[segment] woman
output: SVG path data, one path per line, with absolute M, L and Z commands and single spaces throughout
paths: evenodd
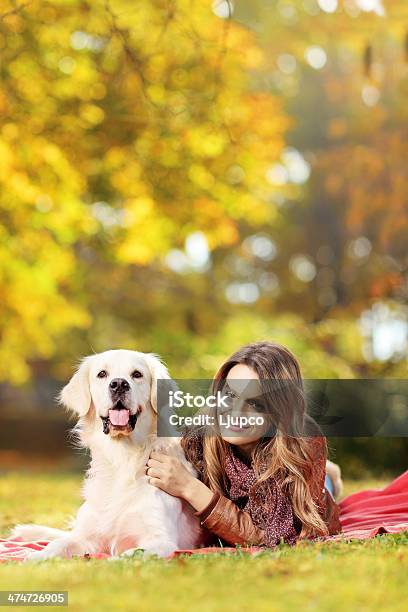
M 293 354 L 283 346 L 268 342 L 259 342 L 245 346 L 232 355 L 221 367 L 214 379 L 213 392 L 221 391 L 228 399 L 227 409 L 218 410 L 214 424 L 186 432 L 181 442 L 187 457 L 197 470 L 197 479 L 188 473 L 178 460 L 163 453 L 154 452 L 149 459 L 146 472 L 152 485 L 184 499 L 192 505 L 202 524 L 213 536 L 230 545 L 254 545 L 272 547 L 282 541 L 291 544 L 302 538 L 312 538 L 340 532 L 339 511 L 334 499 L 325 487 L 327 447 L 325 439 L 306 413 L 303 385 L 299 364 Z

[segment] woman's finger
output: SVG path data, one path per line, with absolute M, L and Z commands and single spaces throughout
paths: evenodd
M 159 469 L 152 467 L 148 467 L 146 471 L 146 475 L 149 477 L 157 478 L 161 478 L 162 477 L 162 473 Z
M 161 489 L 162 487 L 162 483 L 160 479 L 151 477 L 153 478 L 149 478 L 148 482 L 153 486 L 154 486 Z
M 158 468 L 163 465 L 162 462 L 159 461 L 155 459 L 149 459 L 146 465 L 149 467 L 153 467 Z
M 150 454 L 150 458 L 153 459 L 154 459 L 160 462 L 165 462 L 168 456 L 164 453 L 156 451 L 152 451 Z

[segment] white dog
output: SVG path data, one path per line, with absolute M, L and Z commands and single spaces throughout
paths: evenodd
M 31 554 L 30 559 L 46 559 L 59 556 L 66 557 L 88 553 L 105 552 L 114 556 L 131 554 L 135 549 L 143 549 L 146 554 L 168 555 L 176 549 L 197 547 L 200 539 L 200 527 L 191 507 L 178 498 L 173 497 L 149 484 L 145 471 L 150 451 L 160 449 L 176 455 L 193 474 L 193 468 L 187 461 L 176 437 L 163 439 L 157 438 L 157 380 L 170 378 L 166 368 L 155 355 L 126 350 L 111 350 L 83 358 L 80 366 L 60 395 L 60 402 L 80 417 L 75 430 L 79 437 L 81 445 L 91 450 L 91 462 L 83 487 L 84 501 L 69 532 L 35 525 L 17 525 L 11 537 L 21 537 L 25 540 L 52 540 L 44 549 Z

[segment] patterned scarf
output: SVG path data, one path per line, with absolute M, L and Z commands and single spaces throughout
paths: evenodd
M 256 477 L 254 470 L 238 457 L 237 452 L 231 444 L 225 459 L 225 471 L 230 485 L 226 495 L 243 510 L 249 512 L 255 525 L 265 531 L 265 544 L 269 547 L 275 546 L 282 539 L 289 544 L 294 544 L 298 536 L 295 527 L 295 521 L 291 505 L 285 494 L 278 485 L 274 478 L 270 478 L 254 488 Z
M 294 544 L 298 537 L 295 525 L 295 519 L 290 502 L 274 478 L 270 478 L 254 488 L 256 476 L 252 466 L 248 466 L 238 455 L 237 451 L 233 445 L 228 445 L 228 452 L 226 456 L 224 468 L 228 481 L 228 485 L 225 494 L 230 499 L 241 509 L 249 513 L 255 525 L 265 532 L 265 545 L 272 548 L 282 540 L 289 544 Z M 183 447 L 187 458 L 194 466 L 203 480 L 206 468 L 203 453 L 202 436 L 191 430 L 185 437 Z

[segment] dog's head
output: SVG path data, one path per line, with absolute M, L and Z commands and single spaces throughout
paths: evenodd
M 137 424 L 141 434 L 145 436 L 151 432 L 151 427 L 157 413 L 157 380 L 170 378 L 167 369 L 156 355 L 127 350 L 110 350 L 105 352 L 85 357 L 69 382 L 62 390 L 59 397 L 62 404 L 80 417 L 85 418 L 92 412 L 104 433 L 112 437 L 131 435 Z

